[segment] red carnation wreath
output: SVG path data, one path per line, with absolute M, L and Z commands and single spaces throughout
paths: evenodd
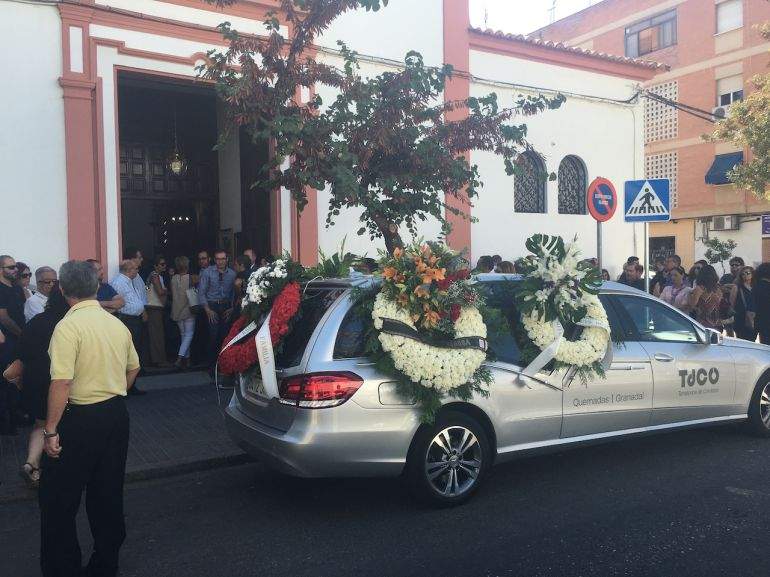
M 289 282 L 275 298 L 271 308 L 269 326 L 271 341 L 274 347 L 279 344 L 289 331 L 291 322 L 299 310 L 301 299 L 300 285 L 296 282 Z M 251 335 L 241 342 L 233 345 L 220 352 L 218 360 L 218 371 L 226 375 L 242 373 L 258 363 L 258 358 L 255 339 Z M 224 341 L 225 345 L 233 340 L 250 320 L 247 316 L 242 316 L 234 322 Z

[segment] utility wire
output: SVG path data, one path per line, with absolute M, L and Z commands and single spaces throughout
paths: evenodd
M 693 116 L 711 123 L 715 123 L 718 117 L 711 112 L 689 105 L 670 99 L 664 97 L 648 90 L 641 91 L 641 95 L 647 98 L 671 107 Z

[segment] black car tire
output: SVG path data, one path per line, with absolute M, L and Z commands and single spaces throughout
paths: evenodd
M 770 438 L 770 419 L 767 415 L 763 421 L 763 408 L 766 412 L 766 416 L 770 410 L 770 404 L 763 405 L 763 394 L 766 402 L 770 401 L 770 374 L 766 373 L 761 377 L 754 390 L 749 406 L 748 416 L 749 414 L 748 428 L 749 432 L 757 437 Z
M 417 433 L 407 459 L 406 476 L 412 490 L 419 499 L 433 506 L 446 507 L 459 505 L 469 500 L 476 492 L 484 481 L 492 461 L 492 455 L 487 434 L 482 426 L 473 418 L 463 413 L 454 411 L 441 412 L 433 425 L 421 427 Z M 449 440 L 449 451 L 445 451 L 440 445 L 447 439 L 442 433 L 447 433 Z M 461 443 L 465 437 L 467 444 L 464 453 L 460 455 Z M 431 480 L 429 469 L 434 473 L 444 472 Z M 449 493 L 443 493 L 436 485 L 450 489 Z M 479 461 L 477 468 L 470 464 Z M 435 442 L 440 434 L 442 441 Z M 473 436 L 465 436 L 466 431 Z M 428 463 L 433 463 L 432 470 Z M 443 463 L 447 465 L 444 470 Z

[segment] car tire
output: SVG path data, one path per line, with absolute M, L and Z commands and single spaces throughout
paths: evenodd
M 433 506 L 446 507 L 459 505 L 469 500 L 475 493 L 483 482 L 491 464 L 492 456 L 488 437 L 483 427 L 474 419 L 466 414 L 454 411 L 447 411 L 440 414 L 433 425 L 421 427 L 416 436 L 407 459 L 406 476 L 412 490 L 419 499 Z
M 770 374 L 764 374 L 756 386 L 749 407 L 749 414 L 748 429 L 753 435 L 766 438 L 770 438 Z

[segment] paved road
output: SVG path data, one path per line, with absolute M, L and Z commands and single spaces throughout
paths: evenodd
M 770 442 L 744 436 L 734 427 L 669 434 L 523 460 L 496 468 L 485 489 L 467 506 L 450 510 L 431 510 L 414 503 L 396 480 L 295 480 L 268 473 L 257 463 L 129 485 L 127 492 L 128 539 L 123 551 L 123 576 L 175 577 L 306 576 L 571 576 L 770 576 L 767 556 L 770 521 Z M 0 555 L 3 577 L 37 575 L 37 513 L 33 502 L 0 505 Z

